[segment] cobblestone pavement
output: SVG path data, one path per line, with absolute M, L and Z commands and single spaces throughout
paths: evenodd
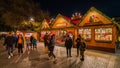
M 72 48 L 72 56 L 71 58 L 67 58 L 66 55 L 66 51 L 65 47 L 63 47 L 55 46 L 55 48 L 54 52 L 57 58 L 57 64 L 53 63 L 53 59 L 48 60 L 48 56 L 44 49 L 44 44 L 42 43 L 38 43 L 38 48 L 37 50 L 33 50 L 27 51 L 24 49 L 24 53 L 22 55 L 18 55 L 17 50 L 14 50 L 14 55 L 11 59 L 7 59 L 8 56 L 6 51 L 4 49 L 1 53 L 0 51 L 0 68 L 120 68 L 120 55 L 118 54 L 109 53 L 100 51 L 92 50 L 86 50 L 85 55 L 85 60 L 83 61 L 84 62 L 80 61 L 80 57 L 76 57 L 76 49 L 74 48 Z M 1 47 L 0 49 L 2 49 Z

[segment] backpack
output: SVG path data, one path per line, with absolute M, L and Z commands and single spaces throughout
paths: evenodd
M 13 37 L 14 41 L 17 41 L 19 39 L 15 36 Z
M 80 49 L 81 51 L 85 51 L 86 45 L 86 43 L 85 42 L 81 42 Z
M 82 48 L 86 48 L 86 43 L 84 42 L 82 42 Z

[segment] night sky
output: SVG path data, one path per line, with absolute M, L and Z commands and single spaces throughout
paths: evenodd
M 105 14 L 110 17 L 116 17 L 120 16 L 120 0 L 35 0 L 39 3 L 40 3 L 41 8 L 44 10 L 45 10 L 49 11 L 50 15 L 51 16 L 55 16 L 59 13 L 64 15 L 67 16 L 71 17 L 73 13 L 78 12 L 82 14 L 83 15 L 91 8 L 89 7 L 93 7 L 92 6 L 96 8 Z

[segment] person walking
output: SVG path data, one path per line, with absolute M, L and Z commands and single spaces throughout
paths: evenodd
M 33 45 L 33 51 L 35 47 L 37 50 L 37 41 L 34 37 L 32 41 Z
M 76 44 L 77 52 L 77 56 L 76 57 L 80 56 L 79 55 L 80 48 L 81 42 L 81 35 L 78 35 L 78 38 L 76 40 Z
M 48 56 L 50 57 L 54 57 L 54 61 L 56 61 L 56 57 L 54 53 L 53 54 L 54 50 L 55 40 L 55 35 L 53 35 L 55 34 L 51 35 L 50 40 L 48 47 L 50 52 L 49 52 Z
M 8 57 L 9 60 L 13 55 L 13 47 L 14 41 L 13 36 L 10 32 L 7 37 L 5 39 L 4 46 L 6 46 L 8 53 L 9 56 Z
M 44 36 L 44 42 L 45 48 L 48 44 L 48 40 L 47 42 L 48 38 L 48 34 L 47 32 Z
M 17 39 L 18 39 L 16 34 L 12 37 L 14 38 L 14 43 L 16 49 L 17 47 Z
M 44 40 L 45 52 L 48 53 L 48 51 L 49 39 L 50 38 L 47 32 L 44 37 Z
M 67 57 L 72 57 L 71 54 L 71 49 L 73 45 L 73 42 L 70 36 L 68 34 L 65 42 L 65 45 L 67 53 Z
M 26 50 L 29 51 L 30 49 L 30 40 L 27 36 L 26 38 Z
M 32 43 L 33 40 L 33 36 L 30 36 L 30 45 L 32 50 L 33 42 Z
M 22 52 L 23 53 L 24 40 L 22 35 L 20 34 L 19 34 L 17 43 L 18 45 L 18 50 L 19 56 Z
M 79 60 L 84 61 L 84 53 L 86 48 L 86 44 L 84 38 L 81 39 L 80 51 L 81 59 Z

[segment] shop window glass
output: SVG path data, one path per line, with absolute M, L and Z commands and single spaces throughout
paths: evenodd
M 56 30 L 56 38 L 57 42 L 64 42 L 66 38 L 66 31 L 62 30 L 58 30 L 57 32 Z
M 81 28 L 80 30 L 79 28 L 79 34 L 86 40 L 91 40 L 91 29 L 86 28 L 86 29 Z
M 102 41 L 112 41 L 112 28 L 99 28 L 95 29 L 95 40 Z

